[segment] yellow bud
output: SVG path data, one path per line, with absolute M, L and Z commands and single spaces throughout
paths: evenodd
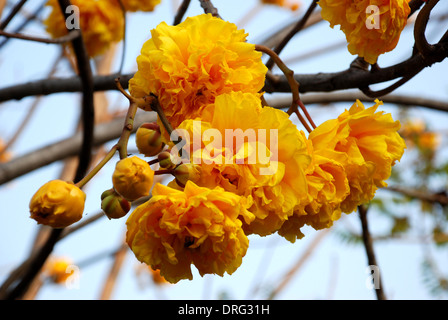
M 191 180 L 192 182 L 196 182 L 199 180 L 200 176 L 200 171 L 199 166 L 194 164 L 189 163 L 183 164 L 182 164 L 175 168 L 173 172 L 174 177 L 175 175 L 176 181 L 180 186 L 184 187 L 187 181 Z
M 161 152 L 164 146 L 161 135 L 159 126 L 155 123 L 146 123 L 139 127 L 136 133 L 136 144 L 138 149 L 140 153 L 148 157 L 153 156 Z
M 141 197 L 149 195 L 150 190 L 152 186 L 154 177 L 154 172 L 150 167 L 148 163 L 136 156 L 132 156 L 121 160 L 117 162 L 112 178 L 113 185 L 116 191 L 122 196 L 129 201 L 135 200 Z
M 131 207 L 131 204 L 113 189 L 110 189 L 103 192 L 101 196 L 101 208 L 105 213 L 109 219 L 118 219 L 124 217 L 129 211 Z
M 176 167 L 176 163 L 175 165 L 172 160 L 173 160 L 171 155 L 170 152 L 166 151 L 164 151 L 158 154 L 158 156 L 159 164 L 161 168 L 168 169 L 173 169 Z
M 52 180 L 43 185 L 33 196 L 29 205 L 31 215 L 30 217 L 37 221 L 40 224 L 48 225 L 54 228 L 64 228 L 76 222 L 82 218 L 86 196 L 82 190 L 72 183 L 60 180 Z

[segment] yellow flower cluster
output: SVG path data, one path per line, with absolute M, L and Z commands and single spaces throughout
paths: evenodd
M 248 247 L 248 240 L 242 229 L 242 223 L 239 217 L 250 220 L 253 215 L 245 209 L 237 195 L 223 190 L 219 188 L 211 189 L 199 187 L 192 182 L 188 181 L 183 192 L 160 184 L 155 185 L 151 199 L 138 207 L 127 220 L 127 242 L 139 260 L 149 265 L 154 269 L 160 269 L 160 273 L 168 282 L 175 283 L 182 279 L 192 279 L 191 264 L 195 265 L 201 274 L 212 273 L 222 275 L 226 272 L 232 274 L 240 265 Z
M 122 8 L 119 1 L 121 1 L 125 11 L 133 12 L 140 11 L 153 11 L 156 6 L 162 1 L 160 0 L 71 0 L 71 4 L 78 9 L 72 12 L 70 18 L 66 21 L 57 0 L 49 0 L 46 5 L 51 7 L 51 12 L 45 20 L 44 24 L 48 33 L 54 38 L 58 38 L 67 34 L 67 27 L 80 27 L 86 47 L 87 52 L 90 57 L 98 56 L 105 53 L 112 44 L 120 42 L 123 38 L 124 34 L 124 17 Z
M 139 152 L 145 157 L 157 157 L 147 162 L 139 156 L 128 156 L 120 150 L 121 160 L 117 162 L 112 178 L 113 187 L 102 194 L 101 207 L 109 218 L 117 219 L 125 216 L 130 209 L 130 202 L 151 195 L 149 199 L 138 206 L 127 218 L 126 241 L 138 260 L 158 271 L 163 278 L 172 283 L 192 278 L 191 264 L 195 266 L 200 274 L 232 274 L 240 266 L 249 246 L 248 235 L 265 236 L 276 233 L 293 242 L 302 237 L 301 227 L 308 225 L 317 230 L 330 227 L 343 213 L 349 213 L 373 198 L 377 189 L 385 186 L 394 164 L 401 159 L 406 145 L 398 133 L 400 124 L 388 114 L 377 110 L 382 103 L 378 101 L 367 110 L 359 100 L 336 118 L 322 123 L 307 136 L 289 118 L 288 113 L 262 104 L 262 89 L 267 71 L 255 46 L 246 42 L 246 34 L 233 24 L 206 14 L 187 19 L 176 27 L 162 23 L 151 32 L 152 38 L 145 43 L 138 59 L 138 71 L 129 83 L 131 93 L 142 109 L 149 110 L 143 103 L 157 98 L 160 105 L 159 115 L 165 114 L 179 139 L 163 136 L 161 123 L 143 124 L 137 131 L 135 139 Z M 38 222 L 58 227 L 65 226 L 82 217 L 85 195 L 75 185 L 57 180 L 42 187 L 30 201 L 30 212 Z M 154 183 L 154 175 L 166 173 L 175 177 L 168 184 Z M 150 166 L 157 163 L 161 170 L 154 172 Z
M 327 228 L 340 218 L 342 212 L 350 213 L 359 205 L 371 200 L 377 188 L 383 187 L 395 162 L 401 158 L 405 145 L 398 133 L 399 123 L 393 121 L 390 115 L 375 111 L 381 103 L 367 109 L 358 101 L 336 119 L 327 121 L 315 129 L 308 137 L 293 124 L 285 112 L 261 104 L 261 91 L 266 71 L 253 45 L 245 42 L 246 34 L 231 24 L 206 14 L 190 18 L 176 27 L 161 24 L 151 32 L 152 38 L 145 43 L 138 59 L 138 71 L 130 82 L 130 93 L 137 98 L 156 96 L 165 115 L 176 132 L 180 133 L 183 149 L 179 150 L 178 141 L 165 141 L 168 147 L 157 155 L 160 166 L 176 177 L 166 186 L 157 183 L 153 188 L 152 198 L 133 211 L 127 221 L 127 242 L 138 259 L 159 271 L 170 283 L 192 278 L 191 265 L 195 266 L 201 275 L 209 273 L 217 274 L 232 273 L 239 267 L 248 247 L 248 236 L 252 234 L 263 236 L 277 233 L 292 242 L 303 236 L 300 230 L 305 224 L 317 229 Z M 156 141 L 150 152 L 160 147 L 156 127 L 138 137 L 141 150 Z M 176 164 L 174 160 L 179 154 L 184 163 Z
M 247 34 L 242 30 L 238 30 L 235 25 L 213 17 L 210 13 L 188 18 L 177 26 L 171 26 L 163 22 L 150 32 L 152 36 L 143 46 L 140 55 L 137 59 L 138 70 L 129 83 L 129 90 L 132 95 L 139 98 L 152 94 L 158 97 L 159 103 L 173 127 L 177 127 L 185 118 L 193 118 L 200 115 L 204 107 L 214 102 L 215 97 L 221 94 L 236 91 L 256 93 L 263 88 L 267 69 L 261 60 L 261 53 L 255 50 L 255 45 L 246 42 Z
M 404 123 L 400 133 L 411 147 L 416 147 L 422 151 L 425 152 L 433 153 L 437 148 L 440 145 L 441 139 L 440 135 L 438 133 L 429 131 L 425 123 L 418 119 L 413 120 L 409 120 Z
M 406 147 L 404 140 L 398 133 L 400 126 L 399 122 L 392 119 L 391 115 L 375 111 L 383 103 L 377 100 L 374 106 L 366 109 L 360 101 L 356 101 L 349 110 L 345 111 L 336 119 L 326 121 L 311 132 L 309 136 L 310 148 L 312 148 L 313 162 L 307 175 L 310 203 L 294 212 L 294 216 L 285 223 L 279 233 L 291 241 L 303 236 L 299 229 L 306 224 L 316 229 L 328 228 L 341 217 L 341 212 L 351 213 L 360 205 L 372 200 L 377 189 L 388 185 L 384 182 L 390 177 L 392 167 L 402 156 Z
M 348 0 L 319 0 L 318 4 L 320 4 L 322 17 L 329 22 L 331 27 L 339 24 L 346 37 L 348 44 L 348 49 L 350 53 L 364 58 L 368 63 L 372 64 L 376 62 L 379 55 L 390 51 L 394 49 L 398 42 L 402 31 L 405 27 L 410 10 L 408 3 L 411 0 L 360 0 L 356 1 Z
M 121 41 L 123 38 L 124 20 L 122 11 L 116 0 L 72 0 L 71 4 L 80 10 L 72 12 L 73 16 L 66 22 L 71 24 L 75 27 L 78 22 L 82 33 L 87 52 L 90 57 L 94 57 L 103 54 L 109 48 L 111 44 Z M 47 32 L 54 38 L 58 38 L 67 34 L 67 28 L 65 19 L 60 8 L 57 0 L 49 0 L 47 6 L 51 7 L 51 12 L 44 22 Z

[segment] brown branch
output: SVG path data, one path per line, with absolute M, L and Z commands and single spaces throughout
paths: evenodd
M 77 155 L 81 147 L 82 141 L 82 134 L 77 132 L 74 136 L 46 146 L 23 155 L 5 163 L 0 164 L 0 185 L 8 182 L 16 178 L 52 163 Z M 123 124 L 122 118 L 107 123 L 96 125 L 93 137 L 93 146 L 99 146 L 111 140 L 119 138 L 122 132 Z M 152 122 L 156 121 L 156 117 L 155 113 L 143 113 L 135 118 L 133 133 L 143 122 Z
M 9 14 L 0 24 L 0 30 L 4 30 L 9 23 L 15 16 L 20 10 L 26 2 L 26 0 L 22 0 L 16 4 L 13 8 Z
M 374 253 L 372 240 L 368 226 L 367 215 L 367 208 L 362 205 L 358 207 L 358 210 L 361 222 L 362 230 L 362 235 L 363 241 L 367 256 L 369 266 L 378 266 L 376 259 L 375 253 Z M 378 300 L 387 300 L 383 289 L 383 285 L 380 276 L 378 280 L 379 282 L 378 288 L 379 289 L 375 288 L 375 292 Z
M 29 23 L 34 20 L 37 19 L 39 14 L 45 6 L 46 5 L 46 1 L 43 1 L 40 5 L 40 6 L 36 8 L 34 12 L 28 16 L 26 18 L 13 32 L 14 33 L 20 33 L 28 24 Z M 6 38 L 1 42 L 0 43 L 0 48 L 1 48 L 12 38 Z M 1 13 L 0 15 L 1 17 Z
M 81 180 L 86 173 L 90 164 L 93 133 L 94 126 L 93 87 L 93 78 L 89 60 L 81 33 L 80 36 L 72 40 L 72 43 L 76 59 L 80 78 L 82 82 L 82 90 L 83 94 L 82 105 L 83 132 L 82 145 L 79 155 L 79 160 L 78 165 L 74 179 L 74 182 Z M 21 298 L 35 278 L 55 246 L 63 230 L 64 229 L 53 229 L 50 234 L 45 244 L 36 252 L 35 256 L 29 263 L 23 276 L 19 281 L 17 285 L 6 294 L 6 299 L 16 299 Z M 66 19 L 70 16 L 65 12 L 65 8 L 71 5 L 70 0 L 58 0 L 60 8 Z
M 52 39 L 48 38 L 44 38 L 33 36 L 16 33 L 11 33 L 0 30 L 0 36 L 3 36 L 8 38 L 12 38 L 31 41 L 38 42 L 46 44 L 61 44 L 66 43 L 72 41 L 77 37 L 79 37 L 80 33 L 79 30 L 74 30 L 70 31 L 67 35 L 57 38 Z
M 412 107 L 422 107 L 440 111 L 448 112 L 448 102 L 426 98 L 419 96 L 401 95 L 395 94 L 391 94 L 382 97 L 381 100 L 385 103 L 389 103 Z M 340 93 L 310 94 L 304 95 L 301 98 L 304 104 L 310 105 L 311 104 L 328 104 L 340 102 L 348 102 L 353 103 L 356 99 L 372 102 L 376 99 L 367 96 L 361 93 L 353 92 L 342 92 Z M 287 109 L 290 105 L 290 99 L 287 97 L 279 97 L 267 100 L 269 106 L 282 109 Z
M 183 0 L 177 11 L 175 18 L 174 17 L 173 25 L 178 25 L 182 20 L 191 2 L 191 0 Z
M 318 232 L 313 240 L 302 255 L 301 255 L 297 261 L 285 275 L 282 280 L 279 284 L 270 294 L 268 298 L 270 300 L 274 299 L 284 288 L 293 278 L 308 259 L 315 251 L 315 250 L 318 245 L 330 231 L 330 229 L 319 230 Z
M 118 251 L 114 254 L 115 256 L 110 270 L 107 277 L 102 291 L 100 296 L 100 300 L 108 300 L 111 298 L 113 290 L 121 268 L 124 262 L 128 248 L 127 244 L 123 244 Z
M 203 8 L 205 13 L 209 14 L 213 14 L 211 15 L 218 18 L 221 18 L 219 14 L 218 13 L 218 9 L 212 4 L 211 0 L 199 0 L 200 2 L 201 7 Z
M 313 12 L 317 5 L 317 0 L 312 0 L 312 1 L 310 5 L 304 15 L 282 40 L 275 48 L 274 51 L 278 56 L 280 53 L 292 38 L 301 30 L 302 30 L 305 25 Z M 269 57 L 271 58 L 267 61 L 266 66 L 269 70 L 271 70 L 275 63 L 272 57 Z
M 442 206 L 448 206 L 448 197 L 445 192 L 435 193 L 431 193 L 419 190 L 407 188 L 404 188 L 396 186 L 389 186 L 385 189 L 395 192 L 399 193 L 408 197 L 409 197 L 432 203 L 437 203 L 441 205 Z
M 276 31 L 267 35 L 260 40 L 255 42 L 261 45 L 268 46 L 266 47 L 272 48 L 276 47 L 282 39 L 286 37 L 291 31 L 298 22 L 295 20 L 290 23 Z M 305 24 L 302 29 L 302 30 L 306 28 L 310 27 L 322 21 L 323 21 L 320 10 L 313 13 L 307 20 Z
M 429 0 L 419 13 L 416 19 L 414 29 L 414 33 L 415 45 L 417 49 L 424 57 L 430 55 L 435 48 L 426 41 L 425 33 L 430 14 L 435 5 L 440 1 L 438 0 Z
M 416 55 L 411 57 L 405 61 L 388 67 L 372 71 L 363 70 L 356 68 L 350 68 L 344 71 L 331 73 L 303 74 L 295 74 L 294 77 L 300 84 L 300 92 L 327 92 L 364 87 L 375 84 L 401 78 L 417 70 L 425 68 L 442 61 L 448 56 L 448 43 L 442 41 L 435 45 L 435 49 L 429 57 L 424 58 L 420 55 Z M 37 95 L 46 95 L 63 92 L 77 92 L 81 91 L 81 82 L 78 76 L 69 78 L 44 79 L 4 88 L 0 90 L 0 102 L 12 100 L 19 100 L 25 97 Z M 269 93 L 276 92 L 290 92 L 289 84 L 286 77 L 282 75 L 275 75 L 275 81 L 272 81 L 272 77 L 267 77 L 265 86 L 263 90 Z M 117 90 L 114 80 L 117 76 L 116 75 L 100 76 L 94 77 L 94 91 Z M 128 81 L 135 75 L 131 74 L 120 76 L 120 82 L 124 89 L 128 87 Z

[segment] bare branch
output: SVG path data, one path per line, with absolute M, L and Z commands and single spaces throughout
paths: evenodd
M 301 30 L 302 30 L 305 25 L 313 12 L 317 5 L 317 0 L 313 0 L 302 18 L 297 23 L 288 33 L 276 47 L 275 47 L 274 51 L 278 56 L 280 53 L 290 40 Z M 267 61 L 266 66 L 270 71 L 274 65 L 274 61 L 272 57 Z
M 36 150 L 5 163 L 0 164 L 0 185 L 10 181 L 25 174 L 54 162 L 59 161 L 78 154 L 82 143 L 82 133 L 77 133 L 72 137 Z M 123 120 L 121 118 L 108 123 L 97 125 L 95 128 L 93 138 L 93 146 L 98 146 L 112 140 L 120 137 L 122 130 Z M 146 112 L 136 117 L 134 125 L 135 131 L 139 126 L 145 122 L 151 122 L 156 121 L 156 117 L 155 113 L 150 112 Z
M 367 208 L 361 205 L 358 209 L 362 227 L 362 236 L 368 260 L 368 266 L 378 266 L 373 248 L 372 237 L 371 239 L 369 228 L 368 229 L 367 212 L 368 212 Z M 383 289 L 383 285 L 380 277 L 378 280 L 379 284 L 378 288 L 375 288 L 376 295 L 378 300 L 387 300 Z
M 396 94 L 391 94 L 381 97 L 382 102 L 412 107 L 422 107 L 440 111 L 448 112 L 448 102 L 426 98 L 419 96 L 400 95 Z M 373 102 L 375 99 L 367 96 L 361 93 L 351 92 L 341 92 L 339 93 L 311 94 L 303 95 L 301 98 L 303 103 L 307 105 L 312 104 L 327 104 L 341 102 L 349 102 L 353 103 L 356 99 Z M 267 99 L 268 105 L 276 108 L 287 109 L 290 105 L 290 101 L 289 97 L 276 97 L 278 98 Z
M 184 0 L 178 9 L 178 10 L 174 19 L 173 25 L 178 25 L 182 20 L 182 19 L 186 12 L 190 4 L 191 0 Z
M 205 10 L 203 11 L 208 14 L 208 13 L 212 14 L 212 16 L 219 18 L 221 18 L 219 14 L 218 13 L 218 9 L 212 4 L 211 0 L 199 0 L 200 2 L 201 7 Z

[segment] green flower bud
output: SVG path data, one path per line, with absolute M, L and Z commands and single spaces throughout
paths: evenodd
M 182 164 L 175 168 L 173 172 L 174 177 L 175 175 L 176 181 L 180 186 L 184 187 L 187 181 L 190 180 L 194 182 L 197 182 L 200 178 L 200 167 L 197 165 L 189 163 L 185 163 L 187 164 Z
M 105 213 L 109 219 L 118 219 L 123 217 L 130 211 L 131 207 L 131 203 L 121 196 L 113 189 L 110 189 L 103 192 L 101 196 L 101 208 Z
M 169 151 L 164 151 L 158 154 L 158 156 L 159 164 L 161 168 L 168 169 L 174 169 L 176 166 L 176 164 L 172 162 L 173 159 Z

